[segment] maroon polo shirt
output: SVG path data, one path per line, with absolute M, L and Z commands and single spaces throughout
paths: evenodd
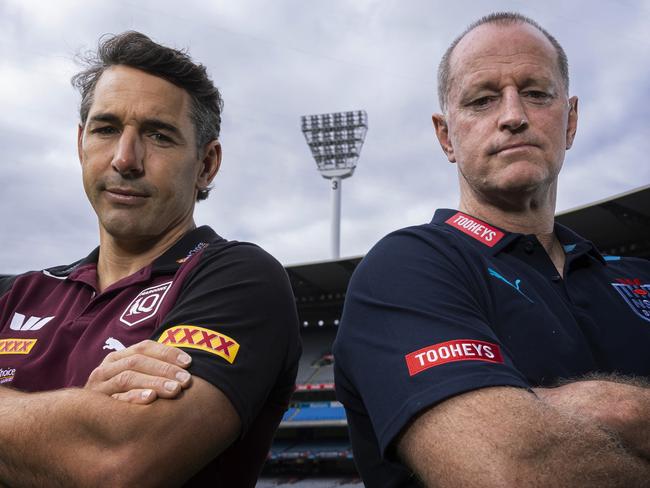
M 111 352 L 150 338 L 183 349 L 194 358 L 189 371 L 211 383 L 227 396 L 239 414 L 242 424 L 242 437 L 192 480 L 195 484 L 229 484 L 235 486 L 252 486 L 266 455 L 273 433 L 281 418 L 293 389 L 300 349 L 299 332 L 293 295 L 284 269 L 274 258 L 253 244 L 224 240 L 206 226 L 191 231 L 152 263 L 99 293 L 97 286 L 97 260 L 99 248 L 77 263 L 0 280 L 0 385 L 31 392 L 83 386 L 92 370 Z

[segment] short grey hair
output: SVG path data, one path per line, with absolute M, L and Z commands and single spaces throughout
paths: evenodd
M 528 24 L 536 28 L 546 37 L 556 50 L 559 70 L 567 93 L 569 89 L 569 74 L 568 59 L 564 50 L 557 40 L 553 36 L 534 20 L 519 13 L 515 12 L 496 12 L 485 16 L 472 23 L 453 41 L 446 51 L 442 58 L 438 68 L 438 95 L 440 107 L 443 112 L 446 112 L 447 106 L 447 98 L 449 93 L 451 77 L 450 69 L 450 62 L 453 51 L 459 42 L 470 32 L 481 25 L 488 24 L 493 24 L 504 25 L 522 23 Z

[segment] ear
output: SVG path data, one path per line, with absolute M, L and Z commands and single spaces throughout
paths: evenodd
M 436 135 L 443 151 L 446 155 L 449 162 L 454 163 L 456 162 L 453 147 L 450 140 L 448 126 L 446 118 L 443 114 L 433 114 L 432 119 Z
M 216 175 L 220 167 L 222 156 L 222 151 L 220 143 L 218 140 L 214 140 L 206 144 L 199 172 L 197 176 L 196 185 L 196 190 L 204 190 L 208 187 Z
M 83 150 L 82 152 L 84 127 L 80 124 L 78 125 L 77 146 L 79 162 L 83 164 L 83 157 L 82 159 Z
M 568 121 L 567 125 L 566 142 L 566 148 L 567 150 L 571 148 L 576 134 L 577 129 L 578 117 L 578 98 L 575 96 L 570 98 L 568 102 L 569 106 Z

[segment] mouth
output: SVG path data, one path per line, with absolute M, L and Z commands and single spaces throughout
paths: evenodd
M 536 145 L 529 143 L 514 143 L 512 144 L 507 144 L 502 146 L 498 146 L 491 151 L 490 150 L 490 154 L 508 153 L 512 152 L 523 151 L 528 151 L 532 149 L 537 147 Z
M 115 187 L 106 187 L 104 191 L 109 200 L 115 202 L 115 203 L 130 204 L 140 203 L 150 196 L 148 193 L 133 188 Z

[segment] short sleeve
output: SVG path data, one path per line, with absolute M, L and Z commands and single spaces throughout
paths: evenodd
M 380 241 L 358 266 L 348 288 L 344 310 L 334 349 L 337 371 L 337 394 L 346 407 L 357 411 L 364 409 L 372 424 L 382 456 L 386 456 L 388 446 L 410 420 L 424 409 L 454 395 L 485 387 L 506 385 L 525 388 L 529 386 L 523 375 L 515 368 L 490 326 L 486 304 L 489 293 L 486 284 L 473 272 L 468 260 L 446 237 L 410 228 L 392 234 Z
M 210 382 L 227 396 L 237 411 L 242 422 L 242 434 L 247 431 L 274 388 L 293 389 L 300 351 L 299 332 L 295 302 L 285 269 L 273 258 L 255 245 L 243 243 L 236 243 L 212 252 L 210 246 L 205 250 L 197 267 L 187 279 L 176 303 L 163 320 L 163 327 L 153 336 L 154 340 L 183 348 L 193 359 L 189 372 Z

